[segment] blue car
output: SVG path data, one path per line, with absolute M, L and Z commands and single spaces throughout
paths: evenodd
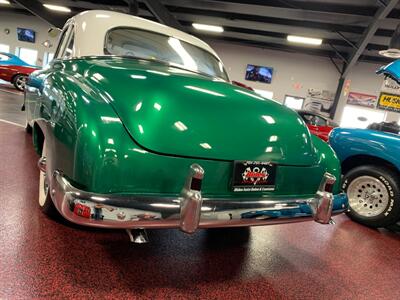
M 343 190 L 347 192 L 349 203 L 349 210 L 348 215 L 354 220 L 362 224 L 372 227 L 389 227 L 397 223 L 400 219 L 400 137 L 399 133 L 392 133 L 375 130 L 335 128 L 331 133 L 329 139 L 329 143 L 336 152 L 341 162 L 343 175 L 342 186 Z M 400 84 L 400 59 L 378 70 L 377 74 L 383 74 L 390 77 Z

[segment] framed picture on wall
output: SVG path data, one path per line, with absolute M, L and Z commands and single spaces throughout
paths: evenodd
M 246 72 L 245 79 L 251 81 L 256 81 L 264 83 L 271 83 L 272 79 L 273 72 L 273 68 L 269 67 L 261 66 L 259 66 L 248 64 L 246 70 Z
M 294 96 L 289 95 L 285 95 L 284 101 L 284 105 L 290 108 L 295 110 L 299 110 L 302 109 L 305 99 L 306 98 Z
M 348 104 L 362 106 L 373 108 L 375 108 L 377 103 L 377 98 L 375 95 L 371 95 L 362 93 L 355 92 L 351 92 L 348 94 L 347 103 Z

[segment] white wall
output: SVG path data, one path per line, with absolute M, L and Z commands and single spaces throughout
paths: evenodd
M 209 43 L 217 52 L 226 66 L 231 79 L 244 83 L 256 89 L 263 89 L 273 91 L 275 100 L 283 102 L 285 95 L 305 97 L 308 89 L 311 88 L 329 90 L 336 93 L 338 82 L 340 75 L 328 58 L 316 56 L 251 47 L 234 44 L 211 41 Z M 351 80 L 350 91 L 364 93 L 379 96 L 381 86 L 384 78 L 375 74 L 375 72 L 381 65 L 361 62 L 355 65 L 347 78 Z M 275 68 L 271 84 L 260 83 L 245 80 L 245 73 L 247 64 L 251 64 L 271 67 Z M 338 106 L 335 118 L 335 121 L 340 121 L 343 109 L 346 103 L 347 97 L 342 94 Z M 386 121 L 398 121 L 400 117 L 399 113 L 387 112 Z
M 0 11 L 0 44 L 5 44 L 10 45 L 10 52 L 16 54 L 16 47 L 22 47 L 37 50 L 38 52 L 38 58 L 37 65 L 41 66 L 45 51 L 46 52 L 54 52 L 57 42 L 57 38 L 51 38 L 48 34 L 48 30 L 51 26 L 37 17 L 18 14 L 12 14 Z M 17 27 L 32 29 L 36 32 L 36 39 L 35 43 L 23 42 L 17 40 Z M 48 39 L 54 46 L 50 48 L 43 47 L 42 43 Z M 7 36 L 3 30 L 7 28 L 10 29 L 10 33 Z
M 210 44 L 216 51 L 224 63 L 226 67 L 231 80 L 239 81 L 256 89 L 271 90 L 274 94 L 274 100 L 282 102 L 286 94 L 296 96 L 305 97 L 308 89 L 312 88 L 328 90 L 335 92 L 337 87 L 339 73 L 328 59 L 322 57 L 293 53 L 289 53 L 253 47 L 242 46 L 235 44 L 215 42 L 210 42 Z M 274 70 L 271 84 L 249 81 L 245 80 L 246 65 L 251 64 L 263 66 L 272 67 Z M 300 83 L 301 88 L 294 88 Z

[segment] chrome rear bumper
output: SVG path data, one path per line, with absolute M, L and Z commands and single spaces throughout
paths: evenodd
M 146 228 L 179 228 L 186 233 L 193 233 L 199 228 L 251 226 L 277 224 L 313 220 L 319 223 L 326 224 L 330 222 L 332 213 L 342 213 L 347 207 L 347 198 L 345 194 L 332 195 L 331 189 L 336 179 L 333 175 L 326 173 L 323 178 L 319 188 L 314 197 L 301 199 L 288 199 L 264 197 L 260 198 L 237 199 L 203 198 L 201 192 L 201 184 L 204 174 L 203 169 L 198 165 L 192 165 L 188 175 L 180 197 L 159 197 L 128 195 L 104 194 L 96 194 L 76 189 L 60 172 L 55 171 L 50 179 L 50 190 L 53 201 L 61 214 L 68 220 L 74 223 L 88 226 L 125 229 Z M 42 169 L 46 168 L 42 165 Z

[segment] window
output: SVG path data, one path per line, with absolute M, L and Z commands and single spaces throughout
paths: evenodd
M 74 33 L 72 32 L 69 40 L 68 45 L 65 49 L 63 57 L 63 59 L 67 59 L 72 58 L 73 54 L 74 38 Z
M 284 105 L 292 109 L 299 110 L 302 108 L 303 104 L 305 99 L 303 98 L 294 96 L 286 95 L 284 101 Z
M 58 45 L 56 50 L 55 55 L 56 58 L 60 58 L 60 54 L 62 47 L 62 45 L 64 42 L 67 30 L 67 29 L 68 28 L 64 29 L 60 36 L 60 38 L 58 42 Z
M 18 47 L 16 53 L 17 56 L 21 59 L 27 63 L 31 65 L 36 65 L 37 61 L 38 51 L 31 49 L 26 48 Z
M 373 110 L 371 109 L 361 108 L 354 106 L 350 106 L 348 105 L 344 107 L 343 113 L 340 124 L 341 127 L 356 128 L 365 128 L 369 125 L 373 123 L 379 123 L 385 120 L 386 111 Z
M 70 42 L 69 44 L 70 39 L 71 41 L 70 34 L 73 29 L 73 25 L 70 24 L 70 25 L 65 28 L 61 34 L 57 48 L 56 53 L 55 51 L 55 56 L 57 59 L 64 58 L 64 54 L 67 43 L 69 47 Z
M 0 52 L 4 52 L 9 53 L 10 51 L 10 46 L 5 44 L 0 44 Z
M 194 45 L 170 36 L 159 34 L 155 32 L 146 31 L 134 28 L 115 28 L 109 32 L 106 38 L 105 49 L 106 54 L 121 56 L 126 56 L 162 62 L 185 69 L 228 80 L 225 70 L 220 60 L 216 58 L 213 54 L 205 50 Z
M 46 52 L 45 51 L 43 62 L 43 66 L 47 65 L 48 64 L 52 61 L 54 57 L 54 53 Z

